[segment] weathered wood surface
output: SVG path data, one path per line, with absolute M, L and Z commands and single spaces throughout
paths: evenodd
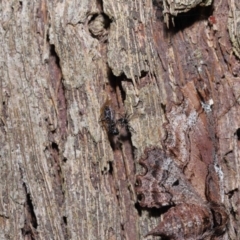
M 217 237 L 210 235 L 212 239 L 239 239 L 239 154 L 240 124 L 239 120 L 240 64 L 235 55 L 240 55 L 239 14 L 239 1 L 214 1 L 211 7 L 211 1 L 177 1 L 178 5 L 169 0 L 159 1 L 142 0 L 136 1 L 87 0 L 69 1 L 26 0 L 20 1 L 6 0 L 1 2 L 1 32 L 0 137 L 0 189 L 1 193 L 0 210 L 0 239 L 106 239 L 110 240 L 125 239 L 160 239 L 152 236 L 143 237 L 159 224 L 161 210 L 143 208 L 138 204 L 135 188 L 135 178 L 144 171 L 138 162 L 147 147 L 158 147 L 171 157 L 198 196 L 204 203 L 215 202 L 223 205 L 229 217 L 225 232 Z M 120 129 L 119 137 L 108 135 L 100 122 L 101 111 L 107 103 L 114 110 L 118 119 L 126 113 L 130 114 L 130 124 L 133 129 L 131 136 Z

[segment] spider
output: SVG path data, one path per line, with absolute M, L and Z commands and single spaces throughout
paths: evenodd
M 126 112 L 123 116 L 116 121 L 117 123 L 118 124 L 119 124 L 121 128 L 125 128 L 128 132 L 132 132 L 135 133 L 134 129 L 129 125 L 130 118 L 131 114 L 128 115 Z
M 102 111 L 100 122 L 102 122 L 108 134 L 113 135 L 118 135 L 119 133 L 119 131 L 116 125 L 115 116 L 114 110 L 109 107 L 110 106 L 105 106 L 103 109 L 103 113 Z

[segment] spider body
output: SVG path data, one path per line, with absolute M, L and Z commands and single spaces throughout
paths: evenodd
M 125 115 L 120 118 L 117 120 L 117 124 L 119 124 L 121 128 L 125 128 L 128 132 L 135 132 L 134 130 L 129 124 L 130 115 L 125 114 Z
M 115 122 L 110 122 L 107 127 L 108 127 L 108 133 L 114 135 L 118 135 L 119 133 L 119 131 L 117 127 L 116 126 Z
M 103 113 L 102 111 L 100 122 L 102 122 L 104 127 L 106 130 L 108 134 L 113 135 L 118 135 L 119 133 L 118 129 L 116 125 L 115 117 L 115 113 L 113 109 L 111 107 L 107 106 L 106 105 L 103 109 Z

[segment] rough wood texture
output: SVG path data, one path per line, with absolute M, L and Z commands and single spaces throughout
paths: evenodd
M 202 207 L 198 212 L 205 211 L 210 220 L 206 230 L 210 239 L 237 239 L 240 234 L 239 224 L 239 164 L 240 130 L 239 113 L 240 85 L 239 38 L 239 1 L 212 1 L 195 1 L 145 0 L 132 1 L 92 0 L 61 1 L 35 0 L 6 0 L 1 2 L 1 13 L 0 38 L 1 42 L 0 125 L 0 239 L 101 239 L 105 240 L 136 239 L 160 239 L 152 236 L 143 237 L 156 227 L 164 229 L 166 222 L 160 220 L 163 212 L 169 222 L 175 223 L 172 218 L 174 209 L 143 208 L 138 201 L 135 189 L 136 175 L 141 175 L 142 169 L 138 162 L 142 157 L 146 148 L 157 147 L 170 157 L 179 170 L 175 170 L 176 177 L 184 180 L 189 189 L 203 201 L 206 212 Z M 110 107 L 114 113 L 111 124 L 120 132 L 113 136 L 100 121 L 105 106 Z M 218 236 L 210 225 L 220 226 L 216 212 L 220 205 L 228 215 L 228 222 Z M 181 200 L 173 207 L 184 216 L 189 216 L 179 210 L 186 200 Z M 183 205 L 183 209 L 189 210 L 189 205 Z M 197 229 L 198 236 L 205 232 Z M 215 208 L 209 205 L 216 202 Z
M 240 32 L 239 28 L 240 20 L 240 6 L 239 1 L 235 0 L 236 1 L 231 1 L 231 7 L 229 12 L 228 25 L 229 32 L 233 47 L 234 52 L 239 58 L 240 56 Z
M 157 148 L 147 148 L 145 151 L 145 157 L 138 162 L 147 170 L 143 175 L 137 175 L 137 180 L 136 193 L 140 196 L 139 201 L 140 206 L 151 208 L 155 207 L 161 209 L 166 206 L 171 207 L 163 216 L 163 219 L 159 225 L 148 233 L 148 235 L 159 235 L 174 239 L 208 239 L 216 234 L 221 235 L 225 232 L 228 221 L 228 214 L 221 202 L 221 199 L 212 199 L 211 188 L 209 193 L 207 188 L 206 193 L 206 197 L 209 203 L 198 194 L 186 178 L 182 172 L 183 170 L 178 166 L 175 161 L 168 156 L 161 150 Z M 217 180 L 216 179 L 212 184 L 216 185 Z M 209 181 L 205 184 L 209 187 Z

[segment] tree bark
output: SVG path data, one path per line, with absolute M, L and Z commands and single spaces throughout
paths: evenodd
M 0 189 L 1 193 L 0 210 L 0 239 L 101 239 L 105 240 L 136 239 L 237 239 L 240 234 L 239 223 L 239 169 L 240 123 L 238 119 L 240 90 L 240 35 L 239 31 L 240 13 L 238 0 L 219 1 L 189 0 L 141 0 L 137 1 L 87 0 L 70 1 L 26 0 L 20 1 L 6 0 L 1 2 L 1 47 L 0 122 Z

